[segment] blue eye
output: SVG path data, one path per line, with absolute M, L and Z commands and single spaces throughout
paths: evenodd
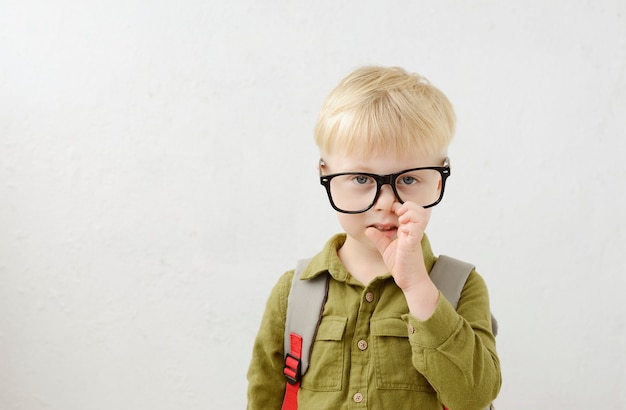
M 411 176 L 403 176 L 400 178 L 400 182 L 405 185 L 408 185 L 417 184 L 419 181 L 415 178 Z
M 360 185 L 363 185 L 368 184 L 373 182 L 372 178 L 366 175 L 355 175 L 353 179 L 354 182 Z

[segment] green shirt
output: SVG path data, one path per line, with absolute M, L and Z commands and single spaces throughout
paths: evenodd
M 501 385 L 500 366 L 495 347 L 495 339 L 492 333 L 488 293 L 483 279 L 473 270 L 463 289 L 456 312 L 441 293 L 434 315 L 422 322 L 409 314 L 406 299 L 389 274 L 377 278 L 365 286 L 352 277 L 338 257 L 337 251 L 345 242 L 345 233 L 330 238 L 322 251 L 313 258 L 302 277 L 311 278 L 328 271 L 331 277 L 328 297 L 313 347 L 308 372 L 303 376 L 298 396 L 299 410 L 316 409 L 399 409 L 442 410 L 443 404 L 452 410 L 481 410 L 496 398 Z M 288 296 L 294 270 L 282 275 L 271 292 L 254 346 L 251 364 L 248 373 L 248 410 L 281 409 L 285 389 L 283 340 Z M 426 268 L 430 271 L 436 259 L 425 235 L 422 245 Z

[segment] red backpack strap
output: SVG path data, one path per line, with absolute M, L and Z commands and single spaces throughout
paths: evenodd
M 301 370 L 302 340 L 301 336 L 291 332 L 290 337 L 290 352 L 287 354 L 285 359 L 284 374 L 287 380 L 285 393 L 282 410 L 297 410 L 298 406 L 297 396 L 300 385 L 301 375 L 302 377 Z

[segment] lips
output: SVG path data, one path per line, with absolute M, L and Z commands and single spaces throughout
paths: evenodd
M 397 234 L 397 226 L 394 224 L 374 224 L 369 227 L 372 227 L 376 229 L 380 232 L 386 237 L 390 240 L 392 240 L 396 238 Z
M 392 224 L 375 224 L 370 226 L 382 232 L 389 231 L 393 231 L 397 230 L 397 226 L 396 226 Z

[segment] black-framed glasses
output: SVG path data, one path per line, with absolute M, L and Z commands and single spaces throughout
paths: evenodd
M 350 214 L 362 213 L 372 208 L 378 199 L 383 185 L 387 184 L 391 186 L 397 200 L 401 203 L 409 201 L 414 202 L 425 208 L 433 207 L 443 200 L 446 180 L 451 174 L 449 158 L 445 158 L 443 166 L 423 167 L 409 169 L 391 174 L 383 175 L 361 172 L 345 172 L 320 176 L 320 182 L 326 189 L 332 207 L 339 212 Z M 322 173 L 323 160 L 320 160 L 320 174 Z

